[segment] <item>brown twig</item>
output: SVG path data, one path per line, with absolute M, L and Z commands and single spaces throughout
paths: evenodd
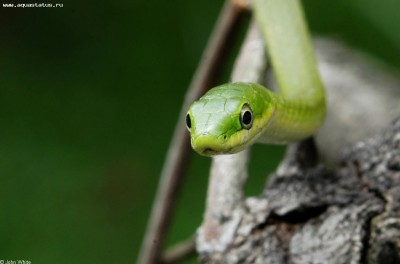
M 232 5 L 239 9 L 245 10 L 246 11 L 250 11 L 251 9 L 251 7 L 250 0 L 231 0 Z
M 214 84 L 216 78 L 221 71 L 221 64 L 230 49 L 236 26 L 239 21 L 241 12 L 236 8 L 231 5 L 229 1 L 226 1 L 213 32 L 210 38 L 197 70 L 193 78 L 182 107 L 171 144 L 169 148 L 162 172 L 157 192 L 157 196 L 155 200 L 138 261 L 138 263 L 145 264 L 150 264 L 157 263 L 160 259 L 160 254 L 171 215 L 181 181 L 189 160 L 190 149 L 189 136 L 184 125 L 186 112 L 189 106 L 193 101 L 201 96 L 210 86 Z
M 194 255 L 196 251 L 195 250 L 195 237 L 191 237 L 186 240 L 180 242 L 169 249 L 163 254 L 161 262 L 163 264 L 169 264 L 176 263 Z

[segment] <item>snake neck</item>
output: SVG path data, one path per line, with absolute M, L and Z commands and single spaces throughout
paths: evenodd
M 274 105 L 273 113 L 268 121 L 268 124 L 261 135 L 258 139 L 259 142 L 271 144 L 285 144 L 298 141 L 304 139 L 313 135 L 323 122 L 325 115 L 325 102 L 322 100 L 311 107 L 308 103 L 300 100 L 294 101 L 289 100 L 279 95 L 272 93 L 272 101 Z

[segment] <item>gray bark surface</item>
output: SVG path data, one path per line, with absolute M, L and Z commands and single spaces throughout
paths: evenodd
M 360 141 L 346 150 L 340 167 L 335 170 L 330 170 L 317 162 L 315 146 L 311 139 L 289 147 L 285 158 L 275 173 L 270 178 L 263 194 L 258 197 L 248 198 L 241 208 L 237 208 L 236 213 L 221 222 L 229 236 L 228 244 L 223 250 L 211 247 L 200 252 L 200 258 L 203 263 L 386 263 L 400 263 L 400 118 L 392 123 L 384 132 L 364 141 Z
M 315 141 L 311 139 L 289 146 L 286 156 L 274 174 L 270 176 L 262 194 L 257 197 L 244 198 L 243 187 L 247 178 L 248 151 L 214 157 L 211 168 L 206 210 L 203 222 L 197 232 L 196 247 L 202 263 L 342 263 L 346 264 L 367 263 L 400 263 L 400 118 L 395 120 L 388 128 L 388 123 L 399 114 L 400 81 L 386 70 L 370 64 L 360 55 L 337 42 L 322 40 L 315 42 L 320 72 L 327 89 L 329 114 Z M 263 44 L 256 25 L 252 23 L 235 65 L 231 80 L 257 82 L 264 77 L 267 65 Z M 345 151 L 339 154 L 345 145 Z

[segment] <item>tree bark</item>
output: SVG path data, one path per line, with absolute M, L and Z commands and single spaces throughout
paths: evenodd
M 373 136 L 347 146 L 335 166 L 328 167 L 317 157 L 322 148 L 319 140 L 318 150 L 312 138 L 289 146 L 285 157 L 275 173 L 269 176 L 264 192 L 257 197 L 240 198 L 242 193 L 232 194 L 222 186 L 224 182 L 213 183 L 212 186 L 225 191 L 216 193 L 225 197 L 209 197 L 205 221 L 198 231 L 197 249 L 202 263 L 347 263 L 383 263 L 387 264 L 400 263 L 400 118 L 396 118 L 385 130 Z M 235 185 L 236 189 L 243 185 L 242 181 Z M 213 207 L 212 201 L 220 203 Z M 360 74 L 356 79 L 364 78 Z M 373 124 L 374 119 L 368 121 Z
M 201 263 L 386 263 L 400 263 L 400 118 L 394 121 L 384 132 L 367 140 L 358 142 L 347 150 L 340 167 L 335 170 L 330 170 L 316 162 L 316 150 L 312 139 L 290 146 L 285 158 L 275 173 L 271 175 L 263 193 L 260 197 L 247 198 L 242 208 L 238 208 L 234 217 L 225 219 L 224 226 L 232 226 L 224 231 L 234 233 L 230 236 L 229 245 L 222 251 L 212 247 L 205 251 L 200 252 Z

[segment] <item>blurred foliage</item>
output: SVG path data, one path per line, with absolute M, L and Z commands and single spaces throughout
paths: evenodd
M 79 1 L 64 2 L 64 7 L 56 9 L 38 8 L 0 8 L 0 212 L 0 259 L 26 259 L 36 263 L 86 263 L 107 262 L 114 263 L 135 262 L 147 221 L 164 159 L 184 94 L 222 4 L 222 0 L 182 1 Z M 310 27 L 314 33 L 338 37 L 396 67 L 400 66 L 400 36 L 398 32 L 400 2 L 392 0 L 377 3 L 371 0 L 336 1 L 306 0 L 304 4 Z M 209 159 L 194 155 L 175 214 L 168 239 L 169 246 L 193 234 L 200 223 L 204 207 Z M 253 151 L 247 192 L 252 195 L 259 193 L 268 173 L 273 170 L 282 155 L 282 147 L 256 146 Z

